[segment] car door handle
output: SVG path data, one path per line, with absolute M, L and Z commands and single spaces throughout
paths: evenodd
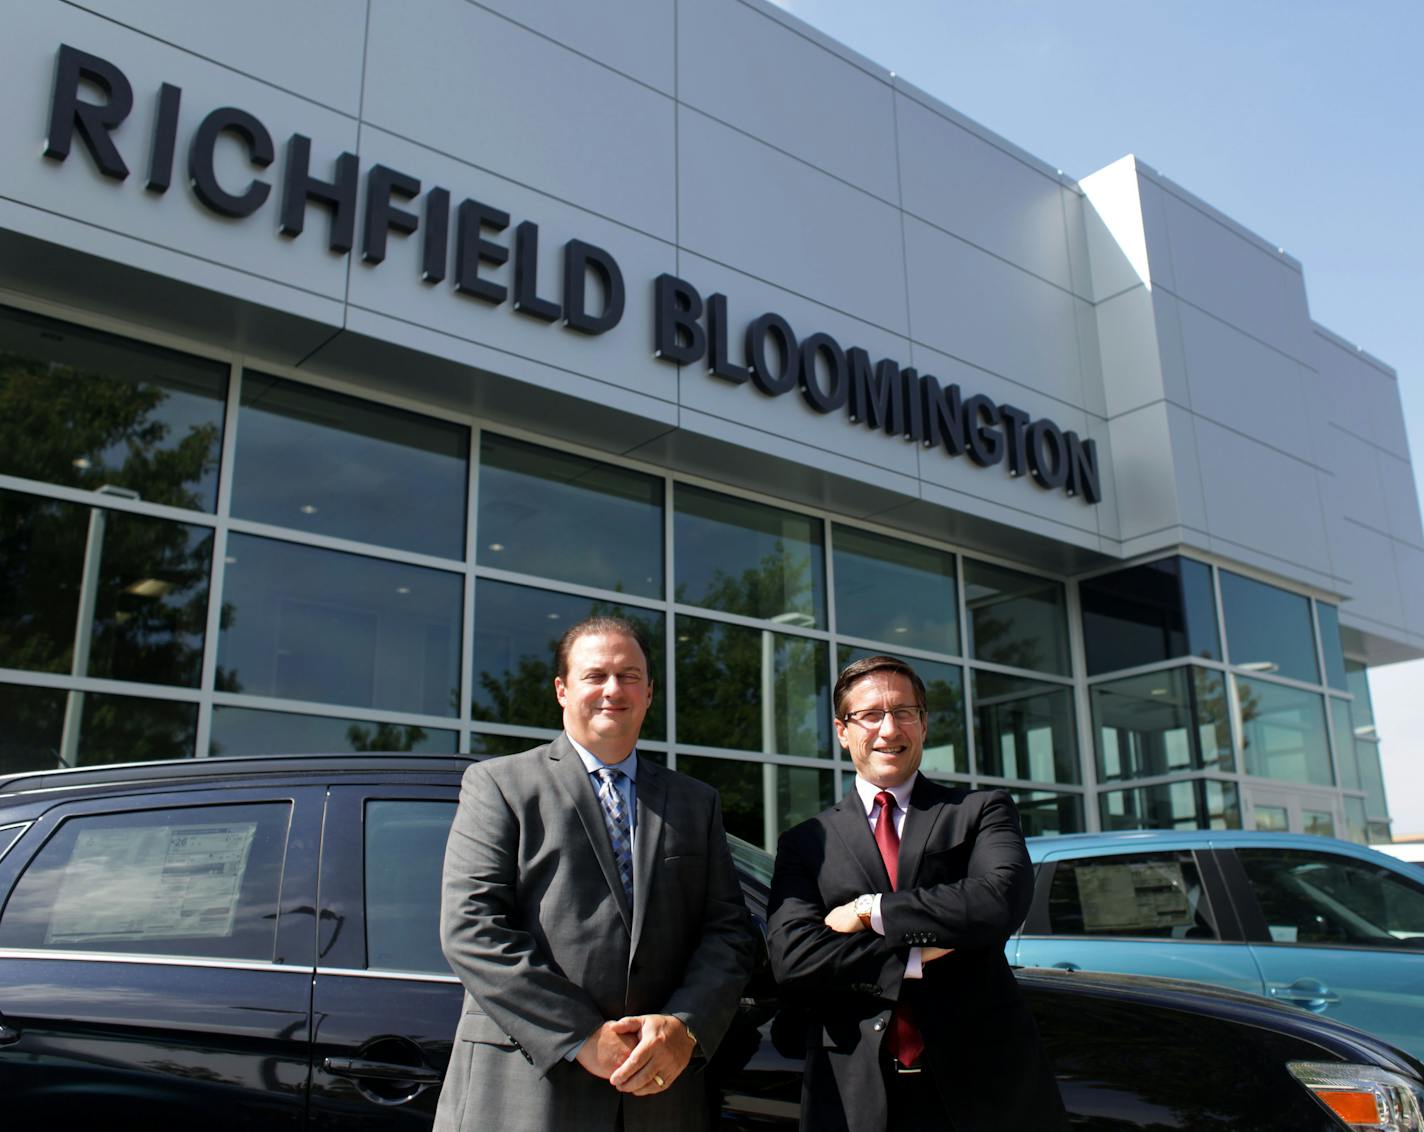
M 1318 980 L 1311 978 L 1302 978 L 1289 985 L 1275 985 L 1266 987 L 1268 995 L 1275 999 L 1299 1005 L 1316 1012 L 1323 1011 L 1327 1006 L 1340 1002 L 1340 996 Z
M 17 1042 L 21 1036 L 21 1030 L 18 1028 L 0 1021 L 0 1045 L 8 1045 Z
M 323 1068 L 334 1075 L 349 1078 L 363 1078 L 423 1085 L 435 1085 L 441 1082 L 443 1073 L 430 1068 L 351 1057 L 326 1057 L 323 1062 Z

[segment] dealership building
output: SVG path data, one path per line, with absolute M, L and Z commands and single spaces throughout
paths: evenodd
M 884 651 L 911 659 L 928 684 L 927 774 L 1013 792 L 1030 833 L 1143 827 L 1292 829 L 1380 841 L 1389 826 L 1367 668 L 1424 656 L 1424 539 L 1394 370 L 1310 319 L 1302 264 L 1130 156 L 1079 180 L 1063 174 L 763 0 L 629 0 L 593 5 L 504 0 L 258 0 L 234 6 L 163 0 L 35 1 L 8 13 L 0 166 L 0 771 L 175 757 L 371 749 L 504 755 L 556 734 L 552 642 L 577 618 L 612 610 L 640 620 L 652 639 L 656 696 L 639 752 L 719 787 L 730 830 L 763 845 L 846 790 L 852 769 L 833 732 L 830 685 L 848 659 Z

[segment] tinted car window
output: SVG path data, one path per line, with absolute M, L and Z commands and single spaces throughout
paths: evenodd
M 1216 939 L 1218 932 L 1191 852 L 1166 852 L 1131 856 L 1119 856 L 1060 861 L 1056 866 L 1049 895 L 1050 931 L 1055 934 L 1191 939 Z
M 280 883 L 291 808 L 289 802 L 252 805 L 218 805 L 79 816 L 64 821 L 26 869 L 0 917 L 0 946 L 39 949 L 105 951 L 271 961 L 273 954 Z
M 364 827 L 367 946 L 368 968 L 447 974 L 451 973 L 440 947 L 441 870 L 447 838 L 457 805 L 453 802 L 415 800 L 380 800 L 367 803 Z
M 1272 941 L 1281 943 L 1346 944 L 1381 947 L 1424 947 L 1424 886 L 1384 867 L 1345 857 L 1309 851 L 1269 848 L 1236 850 L 1265 916 Z

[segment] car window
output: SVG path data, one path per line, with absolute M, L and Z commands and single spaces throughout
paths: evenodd
M 1055 934 L 1190 939 L 1216 939 L 1218 934 L 1192 853 L 1183 851 L 1120 856 L 1092 857 L 1059 861 L 1055 868 L 1048 901 L 1050 931 Z
M 367 966 L 372 969 L 449 974 L 450 969 L 440 948 L 440 921 L 441 875 L 446 842 L 456 809 L 454 801 L 412 800 L 374 800 L 367 802 L 364 825 L 367 951 Z
M 1424 947 L 1424 885 L 1382 866 L 1338 855 L 1304 850 L 1268 848 L 1238 848 L 1237 853 L 1264 914 L 1272 940 L 1279 943 L 1342 944 L 1383 947 Z
M 0 917 L 0 946 L 39 949 L 101 951 L 271 961 L 273 954 L 282 866 L 291 812 L 290 802 L 169 808 L 76 816 L 65 820 L 22 873 Z

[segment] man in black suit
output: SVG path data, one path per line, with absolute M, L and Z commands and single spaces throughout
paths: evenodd
M 858 771 L 854 787 L 841 802 L 783 835 L 778 849 L 769 908 L 769 940 L 773 969 L 789 1002 L 805 1011 L 807 1052 L 800 1127 L 818 1132 L 936 1129 L 1047 1132 L 1067 1126 L 1061 1099 L 1004 953 L 1004 943 L 1021 922 L 1032 898 L 1032 873 L 1015 806 L 1006 791 L 943 786 L 918 775 L 926 729 L 925 686 L 909 664 L 885 655 L 855 661 L 840 674 L 833 695 L 837 735 Z

